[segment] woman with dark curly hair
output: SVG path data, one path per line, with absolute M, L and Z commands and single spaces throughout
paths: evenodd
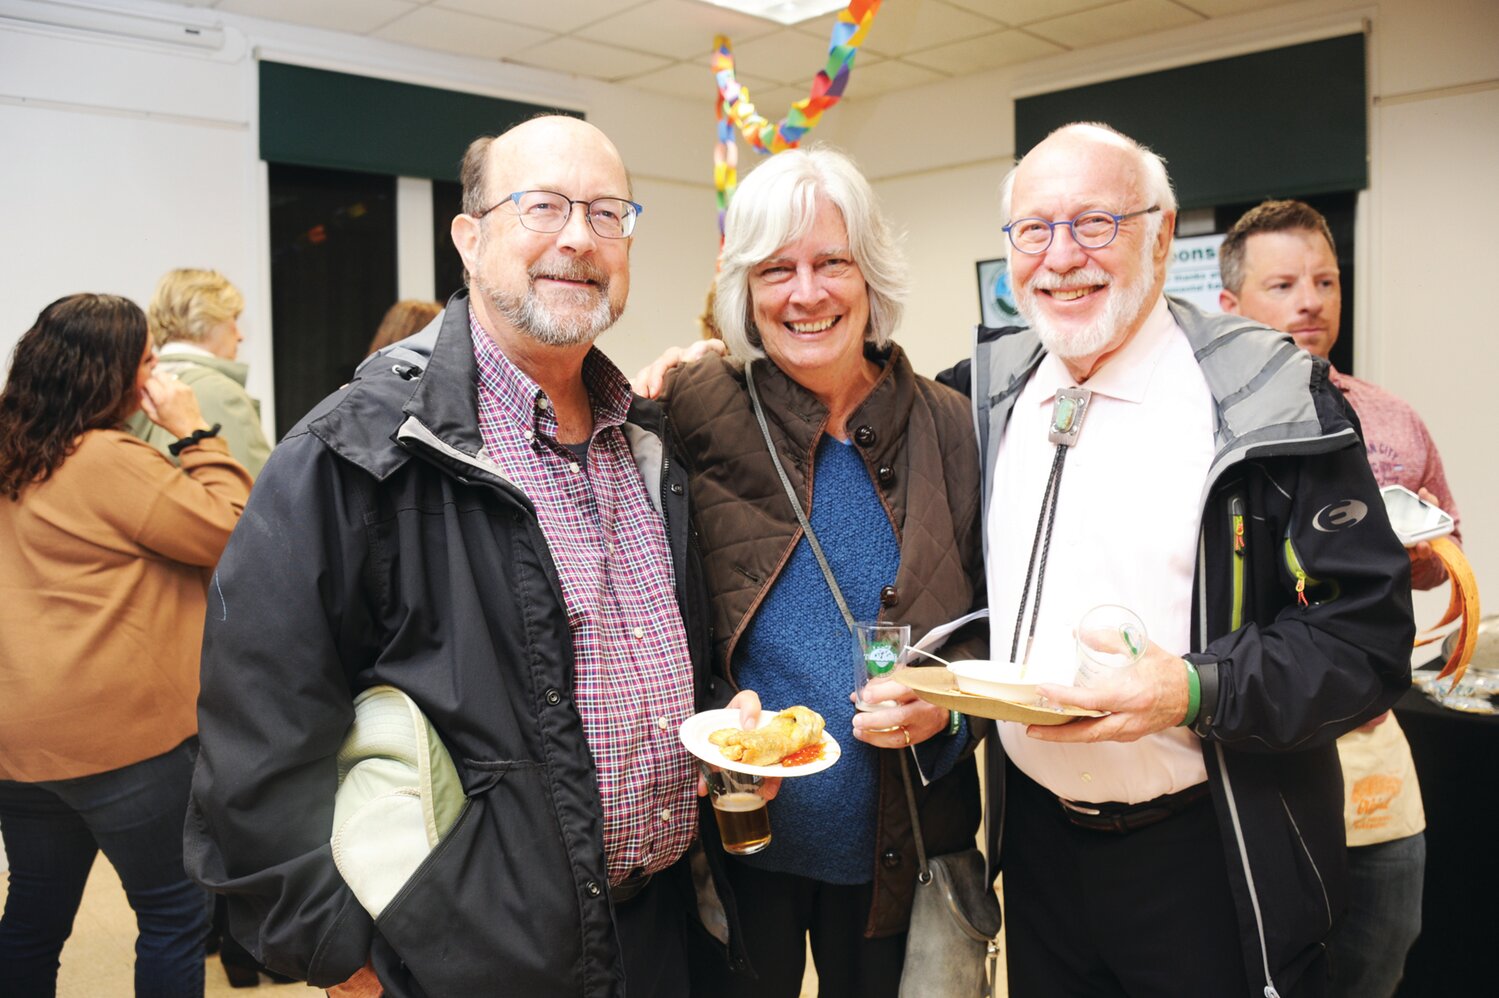
M 196 746 L 195 707 L 206 582 L 249 496 L 250 478 L 202 418 L 192 391 L 176 380 L 156 376 L 144 313 L 128 299 L 81 293 L 51 303 L 16 345 L 8 380 L 0 396 L 0 828 L 11 869 L 4 914 L 0 919 L 0 962 L 9 996 L 52 996 L 60 958 L 96 853 L 101 849 L 118 872 L 139 925 L 135 974 L 137 995 L 202 995 L 208 899 L 183 871 L 182 831 Z M 182 468 L 123 430 L 124 420 L 140 409 L 175 437 Z

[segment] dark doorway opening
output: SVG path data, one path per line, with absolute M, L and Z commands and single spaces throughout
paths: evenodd
M 397 297 L 395 194 L 396 179 L 391 176 L 271 163 L 269 167 L 272 316 L 277 435 L 279 439 L 324 396 L 349 381 L 383 315 Z

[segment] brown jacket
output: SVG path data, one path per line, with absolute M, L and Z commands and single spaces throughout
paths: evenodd
M 884 368 L 870 392 L 848 420 L 851 436 L 877 489 L 901 549 L 898 577 L 881 592 L 883 618 L 912 625 L 913 638 L 983 603 L 983 563 L 980 531 L 978 454 L 969 405 L 959 394 L 915 374 L 898 344 L 885 356 L 870 355 Z M 746 392 L 743 372 L 725 359 L 711 358 L 677 371 L 665 398 L 688 459 L 695 523 L 713 605 L 714 666 L 732 683 L 733 650 L 803 534 L 771 461 Z M 882 753 L 879 818 L 873 867 L 874 901 L 865 933 L 877 937 L 906 930 L 917 864 L 897 753 Z M 768 360 L 755 361 L 756 384 L 786 472 L 805 509 L 811 510 L 812 461 L 828 415 L 825 406 Z M 979 819 L 976 771 L 970 756 L 945 778 L 917 791 L 928 853 L 938 854 L 972 847 Z M 949 643 L 948 653 L 961 657 L 985 657 L 988 631 L 981 627 L 959 647 Z
M 25 488 L 17 502 L 0 496 L 0 778 L 26 782 L 65 779 L 109 771 L 164 753 L 195 734 L 199 657 L 205 611 L 205 583 L 246 503 L 251 480 L 220 440 L 210 439 L 182 451 L 180 470 L 148 444 L 117 430 L 89 431 L 48 480 Z

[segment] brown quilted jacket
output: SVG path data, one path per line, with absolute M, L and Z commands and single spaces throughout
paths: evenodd
M 847 424 L 897 536 L 901 553 L 897 577 L 881 593 L 883 618 L 912 625 L 913 638 L 984 603 L 977 449 L 969 404 L 961 395 L 915 374 L 901 348 L 894 344 L 885 356 L 870 354 L 883 370 Z M 749 400 L 742 371 L 729 361 L 712 358 L 677 370 L 664 397 L 688 462 L 694 525 L 712 600 L 714 667 L 732 683 L 733 650 L 803 534 L 771 461 Z M 865 934 L 878 937 L 904 931 L 909 920 L 917 862 L 896 752 L 886 752 L 881 764 L 879 821 L 873 865 L 874 899 Z M 768 360 L 756 361 L 756 382 L 786 473 L 806 509 L 811 510 L 812 459 L 828 415 L 825 406 Z M 928 853 L 939 854 L 973 846 L 980 814 L 975 767 L 969 755 L 946 777 L 917 791 Z M 959 657 L 986 657 L 987 629 L 982 627 L 946 652 Z

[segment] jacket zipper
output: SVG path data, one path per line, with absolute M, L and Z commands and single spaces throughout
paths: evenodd
M 1224 752 L 1221 743 L 1214 743 L 1212 747 L 1218 766 L 1222 786 L 1228 807 L 1231 825 L 1250 900 L 1262 962 L 1265 985 L 1263 992 L 1264 998 L 1281 998 L 1274 984 L 1270 968 L 1263 916 L 1260 907 L 1257 889 L 1238 812 L 1237 801 Z M 1207 552 L 1204 534 L 1199 534 L 1198 573 L 1199 578 L 1207 578 Z M 1200 641 L 1205 645 L 1207 602 L 1206 592 L 1198 594 L 1198 609 L 1202 620 L 1203 636 Z
M 1301 563 L 1295 551 L 1291 538 L 1287 536 L 1283 544 L 1284 560 L 1288 569 L 1296 580 L 1297 604 L 1304 609 L 1309 603 L 1306 593 L 1307 585 L 1316 585 L 1318 581 L 1308 576 Z
M 1324 909 L 1328 913 L 1327 926 L 1329 932 L 1333 925 L 1330 903 L 1322 875 L 1309 849 L 1306 844 L 1297 822 L 1283 795 L 1279 795 L 1283 809 L 1295 832 L 1299 844 L 1316 876 L 1321 890 Z
M 1263 992 L 1264 998 L 1281 998 L 1273 982 L 1269 964 L 1263 917 L 1238 810 L 1236 798 L 1228 771 L 1226 757 L 1220 742 L 1213 746 L 1218 763 L 1240 860 L 1246 879 L 1259 942 L 1265 981 Z
M 1237 631 L 1242 625 L 1245 593 L 1244 586 L 1246 547 L 1245 538 L 1244 507 L 1243 498 L 1236 494 L 1231 497 L 1229 504 L 1232 533 L 1232 586 L 1231 631 Z

